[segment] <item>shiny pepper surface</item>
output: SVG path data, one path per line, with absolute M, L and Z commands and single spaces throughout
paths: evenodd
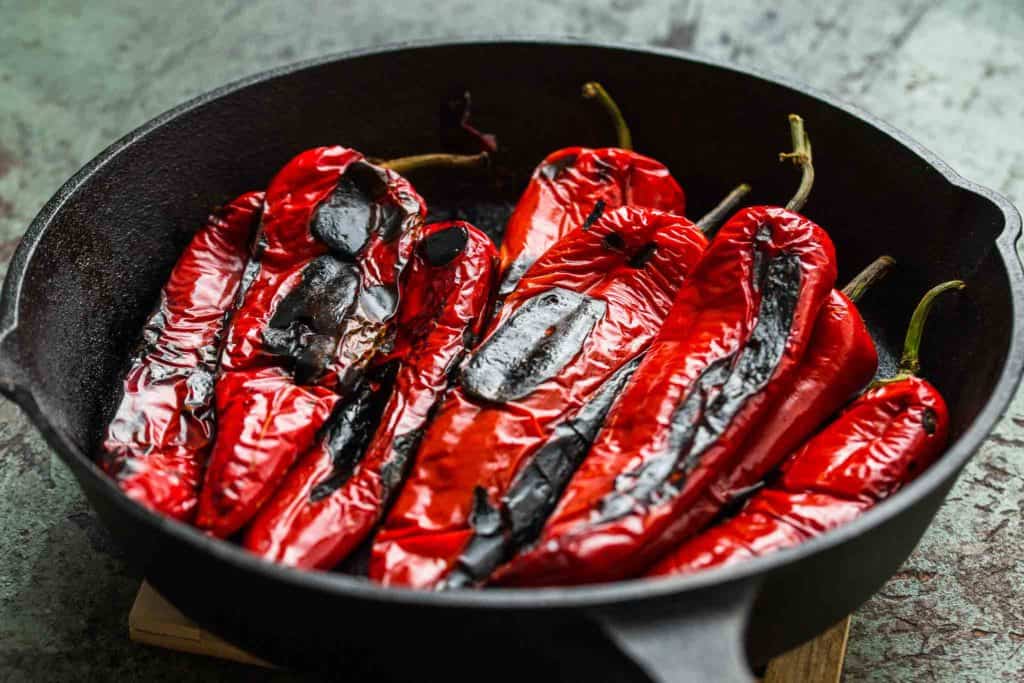
M 753 496 L 739 514 L 691 539 L 660 561 L 650 572 L 652 576 L 687 573 L 714 566 L 729 564 L 793 545 L 837 527 L 857 517 L 914 478 L 938 456 L 948 439 L 948 412 L 943 398 L 928 381 L 910 376 L 872 389 L 852 403 L 839 417 L 786 460 L 779 479 Z
M 426 424 L 448 384 L 449 376 L 473 339 L 481 333 L 497 274 L 497 253 L 489 238 L 471 225 L 458 221 L 428 225 L 415 251 L 403 283 L 395 347 L 383 363 L 399 363 L 395 378 L 377 390 L 389 398 L 380 415 L 366 430 L 358 421 L 372 413 L 371 400 L 361 412 L 338 410 L 329 423 L 324 437 L 298 464 L 251 525 L 245 537 L 246 548 L 268 559 L 303 568 L 330 569 L 347 556 L 368 536 L 402 482 Z
M 743 446 L 783 395 L 807 349 L 818 314 L 829 297 L 836 275 L 834 248 L 823 230 L 802 216 L 778 207 L 753 207 L 740 212 L 726 223 L 681 289 L 664 326 L 609 415 L 603 429 L 535 544 L 503 568 L 495 577 L 500 584 L 533 585 L 589 583 L 635 577 L 685 537 L 695 532 L 684 513 L 707 491 L 742 466 Z
M 214 383 L 226 322 L 236 299 L 250 251 L 250 245 L 261 212 L 263 193 L 253 192 L 242 195 L 212 215 L 183 252 L 161 292 L 159 304 L 145 324 L 142 343 L 123 382 L 124 394 L 105 436 L 101 464 L 130 498 L 154 510 L 187 522 L 195 515 L 202 470 L 214 436 L 213 396 Z
M 731 474 L 713 484 L 702 499 L 684 513 L 693 527 L 699 528 L 712 518 L 735 494 L 759 482 L 844 405 L 852 397 L 869 383 L 877 370 L 877 351 L 865 324 L 854 303 L 842 292 L 834 290 L 819 313 L 805 357 L 793 374 L 779 402 L 769 410 L 760 427 L 750 434 L 743 448 L 744 454 Z
M 340 147 L 321 147 L 303 152 L 284 166 L 268 187 L 252 284 L 231 324 L 216 388 L 218 431 L 201 492 L 197 525 L 222 538 L 237 532 L 258 510 L 299 455 L 307 451 L 337 404 L 362 378 L 369 363 L 389 343 L 399 297 L 398 282 L 422 227 L 425 206 L 408 182 L 393 172 L 367 163 L 358 152 Z
M 623 206 L 660 210 L 682 216 L 685 209 L 685 194 L 666 167 L 657 161 L 632 151 L 618 148 L 593 149 L 574 147 L 554 151 L 537 167 L 507 223 L 501 247 L 503 281 L 502 292 L 509 293 L 532 263 L 561 238 L 607 211 Z
M 593 409 L 593 401 L 608 403 L 607 386 L 622 381 L 657 332 L 682 281 L 707 244 L 703 234 L 684 218 L 661 212 L 624 207 L 604 213 L 590 225 L 575 230 L 549 249 L 531 268 L 509 296 L 479 346 L 463 364 L 459 379 L 425 434 L 414 469 L 375 542 L 370 564 L 370 577 L 389 585 L 435 586 L 454 570 L 466 581 L 478 581 L 511 549 L 505 538 L 515 543 L 544 517 L 590 442 L 586 433 L 599 425 L 608 407 Z M 549 476 L 535 501 L 508 498 L 538 458 L 544 458 Z M 510 526 L 495 520 L 503 509 Z M 478 554 L 476 539 L 487 546 Z

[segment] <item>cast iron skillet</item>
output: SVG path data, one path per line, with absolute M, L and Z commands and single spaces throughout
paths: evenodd
M 8 271 L 0 314 L 0 387 L 23 408 L 72 471 L 107 527 L 156 588 L 198 622 L 281 664 L 317 668 L 348 677 L 522 680 L 749 680 L 749 667 L 820 632 L 866 600 L 907 558 L 963 466 L 1005 410 L 1022 374 L 1024 281 L 1014 247 L 1021 218 L 1006 200 L 959 177 L 925 149 L 878 121 L 804 88 L 680 53 L 620 46 L 517 39 L 403 46 L 321 59 L 256 76 L 190 101 L 128 135 L 91 162 L 62 187 L 29 227 Z M 665 161 L 685 186 L 696 216 L 739 180 L 752 181 L 758 202 L 783 202 L 795 185 L 795 171 L 779 166 L 774 154 L 788 145 L 785 115 L 795 111 L 805 116 L 815 146 L 818 181 L 805 212 L 832 233 L 841 262 L 841 281 L 883 252 L 895 255 L 901 267 L 863 306 L 885 358 L 898 344 L 914 301 L 928 285 L 957 276 L 968 280 L 967 293 L 945 298 L 927 332 L 922 365 L 950 402 L 955 439 L 944 456 L 913 484 L 854 523 L 787 552 L 690 577 L 563 589 L 439 593 L 386 590 L 344 574 L 299 572 L 275 566 L 131 504 L 90 460 L 111 410 L 127 355 L 175 259 L 211 206 L 265 183 L 295 152 L 319 144 L 344 143 L 381 158 L 436 149 L 438 101 L 455 86 L 472 89 L 479 127 L 499 132 L 515 177 L 497 191 L 484 184 L 421 183 L 430 204 L 450 213 L 456 193 L 463 208 L 493 229 L 538 159 L 561 145 L 611 143 L 607 120 L 577 97 L 580 83 L 598 77 L 618 97 L 632 125 L 638 149 Z

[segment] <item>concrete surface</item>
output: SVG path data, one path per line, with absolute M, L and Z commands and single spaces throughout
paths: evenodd
M 565 34 L 678 47 L 790 75 L 846 99 L 908 131 L 968 177 L 1024 202 L 1024 4 L 1018 0 L 967 3 L 948 0 L 837 2 L 778 0 L 770 5 L 747 1 L 569 0 L 500 5 L 484 1 L 279 3 L 267 0 L 203 3 L 176 0 L 153 3 L 0 0 L 0 262 L 6 263 L 31 217 L 70 174 L 114 139 L 181 100 L 240 76 L 313 55 L 405 39 L 507 32 Z M 0 403 L 0 680 L 248 680 L 253 672 L 238 666 L 143 648 L 126 641 L 126 617 L 138 583 L 83 500 L 68 473 L 12 404 Z M 994 681 L 1024 679 L 1024 603 L 1014 590 L 1024 583 L 1022 514 L 1024 510 L 1024 399 L 1020 399 L 965 472 L 929 533 L 901 572 L 855 616 L 846 671 L 847 681 L 942 680 Z

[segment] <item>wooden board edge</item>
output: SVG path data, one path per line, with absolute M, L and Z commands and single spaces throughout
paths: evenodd
M 851 617 L 847 616 L 816 638 L 774 658 L 768 665 L 763 681 L 767 683 L 839 683 L 841 679 L 850 629 Z
M 129 636 L 132 641 L 173 650 L 214 657 L 267 668 L 276 668 L 272 664 L 237 647 L 197 626 L 148 584 L 144 582 L 141 586 L 129 615 Z

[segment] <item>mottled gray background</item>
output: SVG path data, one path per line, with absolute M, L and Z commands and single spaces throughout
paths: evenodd
M 0 0 L 0 269 L 4 269 L 24 228 L 49 196 L 77 168 L 121 135 L 188 97 L 253 72 L 324 53 L 409 39 L 508 33 L 573 35 L 676 47 L 788 75 L 846 99 L 904 129 L 970 179 L 1000 190 L 1019 204 L 1024 200 L 1024 3 L 1020 1 L 901 0 L 864 2 L 607 0 L 518 3 L 354 1 L 201 3 L 170 0 L 154 3 Z M 138 583 L 80 495 L 71 477 L 13 405 L 0 401 L 0 680 L 249 680 L 253 669 L 137 646 L 127 641 L 126 618 Z M 1024 443 L 1024 402 L 1021 398 L 967 469 L 915 554 L 882 591 L 855 615 L 846 669 L 847 681 L 940 680 L 1022 680 L 1024 676 L 1024 602 L 1014 589 L 1024 584 L 1022 514 L 1024 510 L 1024 468 L 1018 450 Z

